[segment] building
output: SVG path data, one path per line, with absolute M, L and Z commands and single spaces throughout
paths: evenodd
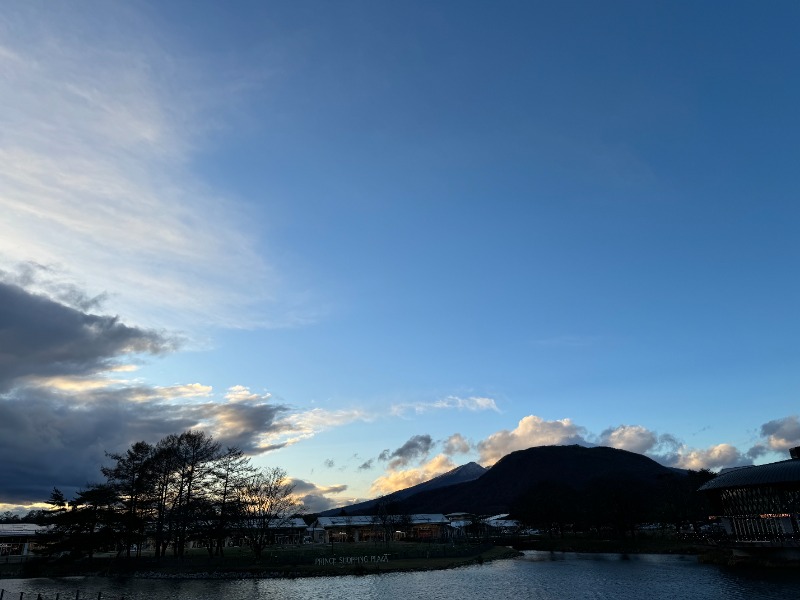
M 306 524 L 303 518 L 299 517 L 292 517 L 270 524 L 269 528 L 275 544 L 299 544 L 311 541 L 311 529 Z
M 13 523 L 11 524 L 0 524 L 0 557 L 17 556 L 27 556 L 36 542 L 36 535 L 40 532 L 45 531 L 47 527 L 26 523 Z
M 341 542 L 385 541 L 391 539 L 437 540 L 450 538 L 451 529 L 449 521 L 443 514 L 411 514 L 413 515 L 354 516 L 319 517 L 313 525 L 313 541 L 326 543 Z
M 708 496 L 713 514 L 723 531 L 717 538 L 717 542 L 740 549 L 755 548 L 800 548 L 800 447 L 790 450 L 791 459 L 769 464 L 731 469 L 723 472 L 699 489 Z

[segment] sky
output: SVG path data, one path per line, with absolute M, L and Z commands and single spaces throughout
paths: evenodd
M 645 454 L 667 466 L 714 469 L 783 460 L 800 441 L 799 397 L 800 107 L 800 6 L 795 2 L 515 2 L 441 1 L 131 2 L 11 0 L 0 18 L 0 509 L 23 510 L 45 501 L 54 485 L 69 494 L 99 477 L 106 453 L 196 428 L 248 453 L 256 465 L 285 468 L 310 512 L 388 494 L 472 461 L 489 467 L 508 452 L 544 444 L 606 445 Z

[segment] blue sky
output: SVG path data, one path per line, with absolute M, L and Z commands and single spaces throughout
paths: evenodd
M 473 460 L 489 465 L 511 450 L 552 443 L 606 444 L 645 453 L 667 465 L 715 468 L 780 459 L 800 441 L 798 351 L 798 146 L 800 90 L 797 80 L 799 7 L 793 3 L 708 2 L 251 2 L 11 3 L 0 17 L 0 208 L 0 273 L 10 298 L 27 298 L 19 313 L 0 314 L 7 330 L 0 370 L 0 408 L 13 435 L 0 436 L 0 451 L 31 458 L 9 467 L 5 477 L 27 482 L 0 494 L 5 506 L 29 505 L 56 485 L 69 489 L 95 476 L 103 455 L 144 437 L 154 442 L 170 427 L 201 427 L 248 450 L 258 464 L 284 466 L 313 510 L 386 493 Z M 44 361 L 67 326 L 37 330 L 41 316 L 119 316 L 104 332 L 125 331 L 126 346 L 93 336 L 91 360 Z M 8 341 L 18 339 L 42 344 L 28 355 Z M 20 431 L 51 433 L 39 442 Z M 75 468 L 58 468 L 57 454 Z

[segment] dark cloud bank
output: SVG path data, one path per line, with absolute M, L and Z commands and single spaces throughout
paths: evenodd
M 132 353 L 158 354 L 175 350 L 176 341 L 162 334 L 127 326 L 114 317 L 87 314 L 39 295 L 32 294 L 14 285 L 0 282 L 0 392 L 9 390 L 22 379 L 30 377 L 77 376 L 91 375 L 112 368 L 115 358 Z
M 48 379 L 92 377 L 112 369 L 121 357 L 133 354 L 161 354 L 175 349 L 175 340 L 162 334 L 125 325 L 115 317 L 91 315 L 7 283 L 0 283 L 0 454 L 5 458 L 0 464 L 0 502 L 22 503 L 46 499 L 53 485 L 70 490 L 98 477 L 105 451 L 125 446 L 133 439 L 147 437 L 158 438 L 191 424 L 188 419 L 170 416 L 147 405 L 133 405 L 122 391 L 107 391 L 98 399 L 96 392 L 62 391 L 47 384 Z
M 280 404 L 269 404 L 260 399 L 233 403 L 179 403 L 170 390 L 128 382 L 119 386 L 102 380 L 111 370 L 142 355 L 158 356 L 175 350 L 178 345 L 175 338 L 160 332 L 125 325 L 116 317 L 89 314 L 13 284 L 0 282 L 0 457 L 0 503 L 21 504 L 46 500 L 54 485 L 69 495 L 89 482 L 98 480 L 106 452 L 118 452 L 138 440 L 154 441 L 208 422 L 222 433 L 214 435 L 224 446 L 234 445 L 251 454 L 272 450 L 259 444 L 260 434 L 281 429 L 277 418 L 288 409 Z M 93 380 L 101 380 L 99 385 L 86 385 Z

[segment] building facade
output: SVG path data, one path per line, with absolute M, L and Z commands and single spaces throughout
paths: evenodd
M 755 547 L 800 547 L 800 448 L 793 448 L 790 460 L 762 465 L 744 467 L 727 470 L 701 487 L 700 491 L 708 496 L 714 516 L 725 533 L 719 538 L 723 543 L 740 548 Z

